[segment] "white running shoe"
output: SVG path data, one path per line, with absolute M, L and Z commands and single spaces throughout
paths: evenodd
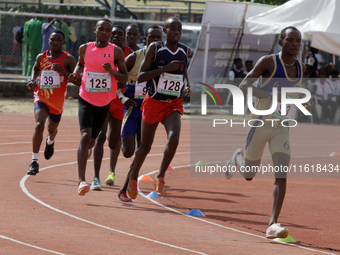
M 84 181 L 80 182 L 78 189 L 78 191 L 79 195 L 84 196 L 88 191 L 89 193 L 90 187 L 90 185 L 88 184 Z
M 266 233 L 266 237 L 267 239 L 284 238 L 288 237 L 289 233 L 289 230 L 280 226 L 280 223 L 274 223 L 267 229 Z
M 227 180 L 228 179 L 232 178 L 235 173 L 235 172 L 240 171 L 240 168 L 243 164 L 244 166 L 243 150 L 240 148 L 236 150 L 230 160 L 225 165 L 227 169 L 226 170 L 224 173 L 224 174 Z

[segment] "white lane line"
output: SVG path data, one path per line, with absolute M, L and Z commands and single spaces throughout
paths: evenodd
M 139 188 L 139 183 L 141 176 L 138 179 L 138 194 L 142 195 L 145 198 L 157 205 L 164 208 L 181 215 L 189 217 L 193 219 L 219 227 L 226 229 L 243 234 L 256 237 L 263 239 L 268 240 L 267 238 L 254 234 L 243 231 L 228 227 L 212 222 L 203 219 L 199 217 L 191 216 L 176 210 L 170 207 L 168 207 L 160 203 L 159 203 L 151 198 L 146 197 L 146 196 Z M 294 244 L 279 241 L 273 240 L 272 240 L 283 244 L 303 249 L 315 252 L 320 253 L 331 255 L 337 255 L 335 254 L 317 250 L 310 248 L 305 247 Z M 189 165 L 188 165 L 173 167 L 174 169 L 181 168 L 189 167 L 195 165 L 193 164 Z M 158 170 L 156 170 L 143 175 L 150 175 L 154 174 L 158 172 Z M 212 162 L 215 163 L 220 163 L 218 162 Z
M 16 142 L 4 143 L 0 143 L 0 145 L 9 145 L 24 144 L 32 144 L 32 141 L 27 141 L 25 142 Z M 58 139 L 57 143 L 68 143 L 75 142 L 79 142 L 79 140 L 75 140 L 59 141 Z M 42 144 L 44 145 L 44 144 L 46 140 L 44 140 Z
M 0 234 L 0 238 L 8 240 L 14 242 L 18 243 L 22 245 L 28 246 L 36 249 L 48 252 L 55 254 L 61 255 L 65 255 L 67 254 L 57 252 L 52 250 L 45 249 L 37 246 L 22 242 L 8 237 L 1 235 Z
M 26 180 L 28 179 L 29 175 L 27 175 L 22 178 L 20 182 L 20 186 L 24 193 L 29 197 L 35 201 L 48 208 L 57 212 L 78 220 L 91 224 L 95 226 L 99 227 L 116 232 L 122 234 L 132 237 L 135 237 L 144 240 L 152 242 L 177 249 L 198 254 L 202 254 L 205 255 L 205 253 L 200 252 L 177 246 L 152 239 L 145 237 L 133 234 L 123 231 L 116 229 L 111 228 L 103 225 L 92 222 L 68 213 L 53 207 L 49 205 L 35 197 L 26 189 L 25 184 Z M 75 164 L 78 162 L 68 162 L 70 163 L 65 163 L 46 167 L 38 170 L 41 171 L 46 170 L 46 169 Z
M 12 153 L 0 154 L 0 156 L 11 156 L 27 154 L 32 154 L 32 152 L 20 152 L 16 153 Z M 53 150 L 56 152 L 74 151 L 75 151 L 79 150 L 77 149 L 79 148 L 75 148 L 73 149 L 69 149 Z M 152 147 L 162 147 L 163 149 L 164 145 L 156 145 Z M 109 149 L 109 147 L 107 146 L 105 146 L 104 149 Z M 43 151 L 39 151 L 39 153 L 45 152 Z M 156 154 L 159 155 L 164 155 L 162 154 Z M 190 146 L 189 144 L 188 146 Z

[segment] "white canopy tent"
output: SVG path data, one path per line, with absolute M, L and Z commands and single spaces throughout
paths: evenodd
M 268 11 L 248 18 L 245 22 L 244 33 L 253 35 L 278 34 L 284 28 L 288 26 L 294 26 L 300 30 L 304 39 L 306 40 L 312 38 L 312 47 L 316 48 L 329 53 L 340 56 L 340 31 L 339 27 L 340 23 L 340 0 L 291 0 L 284 4 Z

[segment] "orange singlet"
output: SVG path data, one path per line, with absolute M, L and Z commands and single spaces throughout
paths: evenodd
M 64 109 L 64 104 L 67 92 L 68 77 L 60 74 L 53 70 L 53 64 L 60 64 L 65 71 L 64 62 L 65 58 L 68 53 L 64 51 L 58 58 L 54 60 L 50 60 L 47 56 L 49 49 L 42 54 L 40 65 L 40 69 L 41 75 L 39 79 L 39 83 L 34 92 L 34 103 L 38 102 L 42 102 L 47 105 L 51 114 L 61 115 Z

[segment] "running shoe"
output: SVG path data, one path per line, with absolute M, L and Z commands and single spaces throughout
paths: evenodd
M 162 196 L 163 197 L 166 193 L 165 186 L 165 182 L 163 177 L 157 178 L 157 176 L 155 176 L 156 184 L 156 192 L 158 196 Z
M 111 186 L 115 184 L 115 174 L 114 172 L 110 172 L 108 175 L 107 179 L 105 180 L 105 184 L 109 186 Z
M 133 180 L 130 178 L 129 177 L 128 189 L 127 189 L 129 197 L 132 199 L 136 199 L 136 198 L 138 194 L 138 192 L 137 188 L 138 184 L 137 181 Z
M 84 181 L 80 182 L 78 189 L 78 191 L 79 195 L 83 196 L 87 193 L 88 193 L 90 189 L 90 185 L 88 184 Z
M 235 173 L 235 172 L 240 171 L 240 167 L 244 164 L 243 161 L 244 161 L 243 156 L 243 150 L 240 148 L 236 150 L 231 158 L 226 164 L 226 170 L 224 173 L 226 179 L 228 179 L 232 178 Z
M 267 239 L 284 238 L 288 237 L 289 233 L 289 230 L 280 226 L 280 223 L 273 223 L 266 231 L 266 237 Z
M 38 172 L 39 174 L 39 165 L 37 161 L 32 161 L 32 164 L 31 162 L 28 172 L 27 170 L 27 175 L 33 175 L 35 176 Z
M 98 178 L 94 178 L 90 188 L 90 190 L 95 190 L 100 191 L 102 190 L 100 180 Z
M 48 141 L 48 137 L 47 136 L 46 143 L 46 144 L 44 152 L 44 156 L 46 160 L 48 160 L 53 156 L 54 152 L 54 141 L 53 144 L 49 145 L 47 141 Z
M 123 202 L 132 202 L 132 200 L 127 196 L 126 191 L 120 190 L 118 194 L 118 199 Z

